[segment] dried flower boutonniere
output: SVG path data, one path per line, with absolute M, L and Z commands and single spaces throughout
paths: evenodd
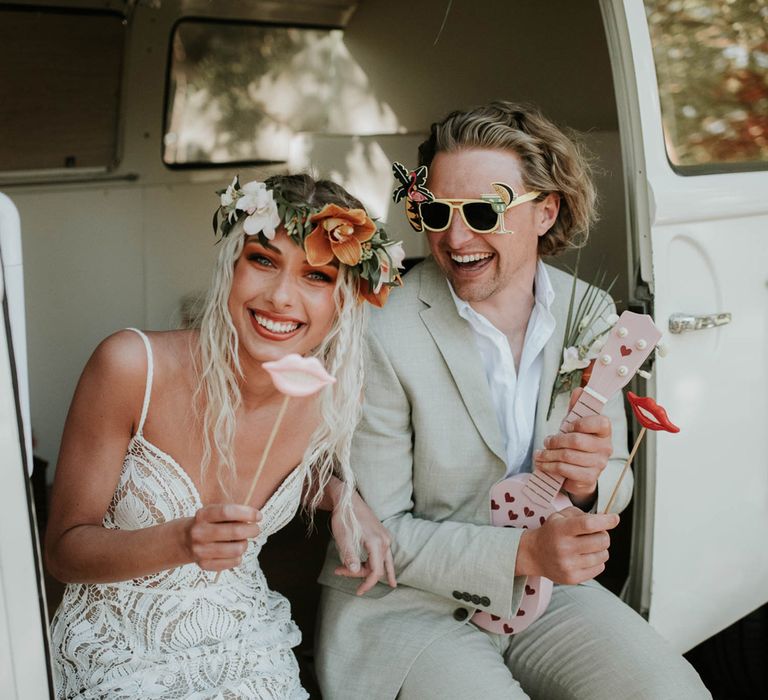
M 582 384 L 582 377 L 591 370 L 591 363 L 599 354 L 606 341 L 606 335 L 618 318 L 614 313 L 608 313 L 612 307 L 610 292 L 616 281 L 616 276 L 606 285 L 606 273 L 600 269 L 579 300 L 575 305 L 580 253 L 579 249 L 573 271 L 573 279 L 562 351 L 562 363 L 554 382 L 547 414 L 547 420 L 551 415 L 557 396 L 562 393 L 570 393 Z

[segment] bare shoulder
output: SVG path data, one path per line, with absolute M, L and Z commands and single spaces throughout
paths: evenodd
M 100 406 L 123 422 L 135 423 L 144 399 L 149 367 L 147 350 L 141 336 L 136 332 L 126 329 L 114 333 L 100 342 L 89 359 L 79 381 L 75 398 L 80 407 L 85 403 L 92 407 Z M 149 340 L 153 360 L 155 383 L 166 381 L 171 384 L 178 380 L 180 372 L 187 373 L 191 364 L 191 348 L 196 339 L 195 331 L 162 331 L 144 333 Z
M 139 334 L 131 330 L 125 329 L 116 332 L 106 338 L 97 346 L 88 364 L 119 378 L 132 379 L 145 376 L 148 368 L 147 350 L 143 340 Z M 196 331 L 186 330 L 177 331 L 141 331 L 149 340 L 154 363 L 175 362 L 188 355 L 196 338 Z
M 147 353 L 142 339 L 136 332 L 129 330 L 122 330 L 114 333 L 100 342 L 89 359 L 83 374 L 87 376 L 109 380 L 118 384 L 131 383 L 146 376 L 147 368 Z
M 125 329 L 116 332 L 101 341 L 92 354 L 84 370 L 81 381 L 93 382 L 110 387 L 110 394 L 120 393 L 134 399 L 143 395 L 148 371 L 148 353 L 142 337 L 134 331 Z M 149 340 L 154 367 L 162 366 L 175 367 L 186 364 L 183 359 L 190 356 L 189 348 L 194 331 L 156 331 L 143 333 Z
M 141 337 L 135 332 L 124 330 L 112 334 L 100 342 L 87 362 L 78 382 L 70 408 L 65 428 L 62 449 L 76 443 L 92 441 L 95 435 L 105 435 L 111 430 L 120 435 L 127 435 L 141 410 L 146 383 L 147 367 L 147 354 Z

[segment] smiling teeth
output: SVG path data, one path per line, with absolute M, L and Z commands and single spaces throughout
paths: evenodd
M 294 331 L 299 327 L 300 323 L 276 322 L 254 313 L 253 315 L 259 325 L 272 332 L 279 333 L 289 333 Z
M 459 263 L 468 263 L 486 259 L 492 257 L 493 253 L 481 253 L 479 254 L 463 255 L 459 255 L 451 254 L 450 256 L 453 261 Z

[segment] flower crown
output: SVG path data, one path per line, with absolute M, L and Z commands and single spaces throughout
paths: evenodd
M 268 246 L 282 222 L 289 237 L 305 251 L 308 263 L 313 266 L 327 265 L 334 260 L 350 268 L 359 279 L 359 297 L 379 307 L 384 305 L 391 287 L 403 284 L 399 272 L 405 256 L 402 243 L 389 240 L 384 230 L 378 227 L 362 208 L 347 208 L 334 204 L 327 204 L 320 209 L 295 204 L 287 200 L 278 183 L 268 187 L 265 182 L 254 181 L 241 185 L 237 175 L 226 189 L 217 191 L 221 203 L 213 215 L 214 235 L 228 236 L 241 220 L 244 232 L 249 235 L 257 235 L 261 243 Z

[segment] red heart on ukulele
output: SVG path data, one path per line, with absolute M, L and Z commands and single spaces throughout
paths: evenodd
M 535 513 L 535 511 L 525 506 L 524 509 L 524 514 L 528 517 L 532 517 Z
M 525 591 L 526 595 L 532 595 L 537 591 L 527 584 L 525 586 Z
M 519 518 L 518 514 L 511 510 L 508 511 L 508 516 L 510 520 L 515 520 Z
M 499 621 L 501 618 L 499 616 L 491 614 L 490 616 L 493 622 L 494 621 Z
M 542 525 L 546 522 L 546 518 L 544 516 L 540 516 L 540 524 Z
M 492 498 L 491 505 L 491 509 L 494 510 L 499 510 L 500 506 Z
M 632 349 L 624 345 L 623 344 L 620 348 L 621 355 L 624 357 L 628 356 L 632 353 Z
M 505 493 L 505 500 L 507 503 L 511 503 L 515 501 L 515 498 L 509 493 Z
M 525 611 L 523 609 L 519 609 L 516 614 L 516 616 L 523 616 L 525 615 Z
M 510 626 L 505 623 L 503 625 L 504 632 L 508 634 L 512 634 L 514 633 L 514 629 Z

